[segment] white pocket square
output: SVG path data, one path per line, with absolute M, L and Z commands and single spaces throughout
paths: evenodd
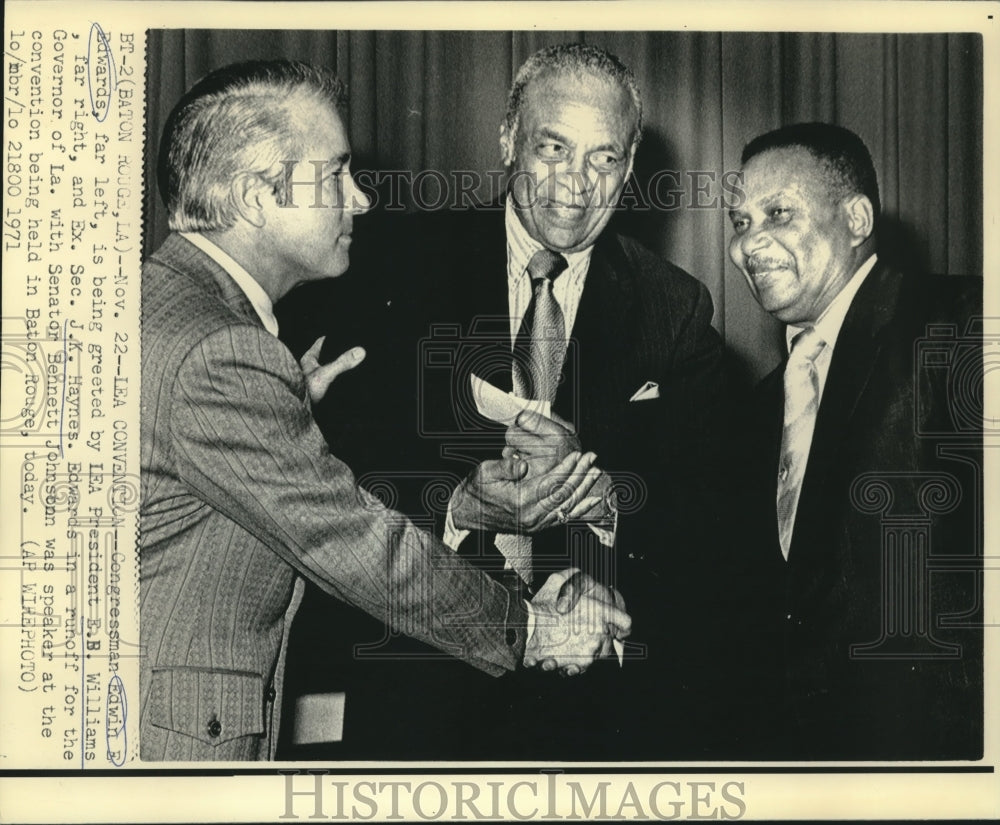
M 655 399 L 660 397 L 658 382 L 648 381 L 635 392 L 629 400 L 631 402 Z

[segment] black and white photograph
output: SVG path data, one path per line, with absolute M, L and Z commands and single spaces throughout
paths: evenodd
M 983 756 L 982 565 L 982 41 L 977 34 L 149 30 L 148 61 L 146 255 L 143 272 L 140 736 L 143 760 L 507 760 L 588 762 L 743 759 L 968 760 Z
M 0 822 L 374 820 L 996 820 L 1000 815 L 997 499 L 1000 312 L 997 166 L 1000 3 L 938 0 L 513 2 L 6 1 L 4 28 L 4 221 L 0 381 Z

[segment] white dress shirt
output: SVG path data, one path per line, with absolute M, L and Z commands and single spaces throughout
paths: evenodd
M 510 330 L 512 345 L 516 340 L 524 315 L 531 300 L 533 289 L 527 267 L 534 254 L 544 247 L 531 237 L 515 213 L 510 199 L 508 198 L 505 215 L 507 250 L 508 301 L 510 319 Z M 564 318 L 566 339 L 570 338 L 584 287 L 593 249 L 592 245 L 584 250 L 572 253 L 563 253 L 568 265 L 567 270 L 553 281 L 553 292 Z
M 826 345 L 814 361 L 818 382 L 819 401 L 821 402 L 825 385 L 837 339 L 847 313 L 859 288 L 873 268 L 877 260 L 877 255 L 873 254 L 864 262 L 813 325 Z M 790 353 L 792 340 L 805 328 L 801 326 L 790 325 L 786 326 L 786 345 Z
M 278 323 L 273 311 L 273 304 L 265 291 L 255 279 L 231 256 L 203 235 L 196 232 L 179 232 L 180 236 L 186 239 L 211 258 L 230 275 L 246 296 L 268 332 L 274 336 L 278 337 Z

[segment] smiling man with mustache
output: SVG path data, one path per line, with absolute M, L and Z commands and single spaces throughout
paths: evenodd
M 859 284 L 874 263 L 875 243 L 874 222 L 878 209 L 878 192 L 873 178 L 860 180 L 859 190 L 838 198 L 829 196 L 832 183 L 834 196 L 843 188 L 835 179 L 836 172 L 824 168 L 806 148 L 788 147 L 751 155 L 743 168 L 745 203 L 731 214 L 734 233 L 730 246 L 730 257 L 743 272 L 754 296 L 765 310 L 786 324 L 815 325 L 856 274 Z M 850 303 L 846 295 L 841 302 Z
M 761 383 L 750 403 L 740 406 L 729 573 L 730 623 L 740 631 L 746 662 L 734 668 L 739 698 L 732 730 L 746 730 L 741 747 L 753 757 L 824 759 L 973 759 L 982 755 L 983 681 L 981 613 L 982 433 L 981 278 L 920 276 L 895 270 L 877 252 L 877 228 L 881 206 L 874 164 L 861 138 L 843 127 L 811 122 L 784 127 L 751 140 L 742 153 L 744 202 L 730 213 L 733 231 L 728 251 L 760 306 L 785 324 L 789 358 Z

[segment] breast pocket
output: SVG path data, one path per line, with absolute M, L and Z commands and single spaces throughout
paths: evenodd
M 241 737 L 263 735 L 265 731 L 264 718 L 264 681 L 261 675 L 253 672 L 197 667 L 164 667 L 152 669 L 148 714 L 152 725 L 194 738 L 207 745 L 219 745 Z
M 658 435 L 658 431 L 662 428 L 667 411 L 662 399 L 658 398 L 652 398 L 643 400 L 631 401 L 626 405 L 625 420 L 629 427 L 637 436 L 641 435 L 646 437 Z

